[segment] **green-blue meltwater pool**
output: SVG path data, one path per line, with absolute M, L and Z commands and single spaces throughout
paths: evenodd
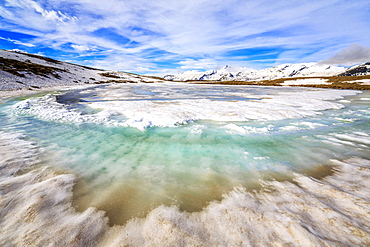
M 111 226 L 137 222 L 138 218 L 143 219 L 160 210 L 177 209 L 176 214 L 197 218 L 196 222 L 206 221 L 202 214 L 212 214 L 212 204 L 226 209 L 211 217 L 224 217 L 225 222 L 220 222 L 219 231 L 226 231 L 234 218 L 242 217 L 242 211 L 232 211 L 243 199 L 238 199 L 239 194 L 262 196 L 270 185 L 276 183 L 271 191 L 280 190 L 277 184 L 301 187 L 301 191 L 290 191 L 281 187 L 280 193 L 288 197 L 312 195 L 309 189 L 297 182 L 297 176 L 318 181 L 334 176 L 336 172 L 334 160 L 343 161 L 354 157 L 364 162 L 370 158 L 370 92 L 302 88 L 201 85 L 171 83 L 167 84 L 123 84 L 92 86 L 60 91 L 47 92 L 9 100 L 0 105 L 0 132 L 3 136 L 4 157 L 13 155 L 10 147 L 16 140 L 32 143 L 32 149 L 37 157 L 26 170 L 19 169 L 18 174 L 24 174 L 45 168 L 54 174 L 71 174 L 73 178 L 73 197 L 69 202 L 79 212 L 85 212 L 91 207 L 104 211 Z M 285 210 L 278 207 L 279 203 L 290 203 L 288 198 L 270 196 L 253 200 L 264 201 L 276 209 L 276 214 Z M 201 239 L 202 227 L 197 224 L 187 235 L 197 235 L 200 243 L 220 243 L 210 238 Z M 296 211 L 297 215 L 290 219 L 303 226 L 301 212 Z M 30 145 L 18 146 L 20 152 L 27 153 Z M 251 231 L 246 224 L 237 227 L 242 232 Z M 302 234 L 292 234 L 291 240 L 305 238 Z M 18 173 L 10 172 L 1 180 L 5 181 Z M 313 243 L 321 243 L 319 234 L 313 233 L 318 239 L 312 239 Z M 287 221 L 283 225 L 288 229 L 291 223 Z M 180 218 L 172 221 L 182 225 Z M 267 217 L 265 221 L 278 221 Z M 368 233 L 368 228 L 362 230 Z

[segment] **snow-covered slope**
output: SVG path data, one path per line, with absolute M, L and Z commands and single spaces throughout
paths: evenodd
M 34 89 L 43 87 L 76 85 L 81 84 L 90 84 L 112 82 L 134 82 L 160 82 L 164 80 L 146 76 L 142 76 L 129 73 L 110 71 L 106 71 L 68 63 L 63 62 L 40 56 L 24 53 L 0 50 L 0 90 Z
M 175 75 L 168 75 L 163 78 L 170 80 L 178 81 L 201 80 L 234 81 L 264 80 L 269 80 L 281 78 L 296 77 L 330 76 L 337 75 L 346 71 L 345 67 L 339 67 L 328 65 L 320 65 L 316 63 L 302 63 L 298 64 L 286 64 L 260 70 L 242 67 L 234 67 L 226 66 L 218 70 L 212 70 L 204 72 L 194 71 L 188 71 Z
M 359 76 L 370 75 L 370 62 L 366 62 L 368 63 L 365 63 L 352 67 L 343 73 L 339 75 L 341 76 Z

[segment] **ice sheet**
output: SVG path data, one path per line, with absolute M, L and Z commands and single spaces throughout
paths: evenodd
M 134 127 L 143 130 L 149 127 L 172 127 L 199 120 L 225 121 L 276 120 L 291 118 L 299 118 L 316 115 L 325 110 L 332 109 L 339 109 L 343 107 L 340 102 L 332 102 L 345 96 L 356 95 L 358 91 L 314 89 L 271 89 L 242 86 L 238 87 L 222 86 L 193 85 L 174 83 L 170 84 L 134 85 L 130 84 L 112 85 L 101 88 L 97 88 L 94 96 L 99 99 L 79 103 L 80 105 L 99 110 L 97 114 L 82 114 L 78 108 L 67 109 L 66 105 L 57 103 L 55 95 L 48 95 L 41 98 L 24 100 L 14 106 L 14 110 L 22 114 L 36 115 L 43 119 L 55 121 L 76 122 L 95 122 L 109 125 Z M 124 116 L 119 120 L 111 116 Z M 269 94 L 261 94 L 264 89 Z

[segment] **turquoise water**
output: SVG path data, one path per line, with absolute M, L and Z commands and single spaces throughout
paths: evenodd
M 370 126 L 369 93 L 365 92 L 354 96 L 347 96 L 341 103 L 345 108 L 320 111 L 319 115 L 273 120 L 227 121 L 219 121 L 200 119 L 170 127 L 149 127 L 144 130 L 131 127 L 113 126 L 102 123 L 57 121 L 44 119 L 38 115 L 16 111 L 13 106 L 26 98 L 13 99 L 0 106 L 0 131 L 20 132 L 43 148 L 42 163 L 64 172 L 71 172 L 77 175 L 79 179 L 75 187 L 74 204 L 79 211 L 91 206 L 106 210 L 112 224 L 122 224 L 132 217 L 143 217 L 151 210 L 162 204 L 179 206 L 181 210 L 192 212 L 202 210 L 211 200 L 222 200 L 222 195 L 232 190 L 236 186 L 243 186 L 251 190 L 259 188 L 261 181 L 274 179 L 289 180 L 293 172 L 325 175 L 329 171 L 324 167 L 330 165 L 330 159 L 343 159 L 355 156 L 370 159 Z M 99 113 L 101 110 L 89 107 L 88 102 L 104 101 L 103 96 L 99 95 L 99 88 L 91 89 L 86 90 L 58 92 L 57 103 L 62 103 L 69 111 L 78 111 L 83 115 Z M 144 96 L 149 101 L 158 101 L 162 98 L 172 104 L 175 98 L 163 98 L 163 92 L 159 93 L 152 89 L 133 85 L 132 91 L 139 102 Z M 214 101 L 240 101 L 241 97 L 222 96 L 232 87 L 209 88 L 207 97 Z M 258 88 L 250 88 L 254 95 L 269 95 L 285 89 Z M 186 88 L 189 97 L 195 99 L 200 98 L 195 89 Z M 128 119 L 122 115 L 114 115 L 116 121 Z M 26 97 L 30 99 L 44 97 L 44 94 Z M 290 94 L 302 89 L 286 89 Z M 243 101 L 251 100 L 248 95 L 243 97 Z

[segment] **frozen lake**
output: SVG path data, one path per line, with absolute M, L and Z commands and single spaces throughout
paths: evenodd
M 370 92 L 310 88 L 201 85 L 167 83 L 163 84 L 118 84 L 81 87 L 76 89 L 49 92 L 11 99 L 0 105 L 0 139 L 2 172 L 0 183 L 3 187 L 0 226 L 7 232 L 0 240 L 23 243 L 11 231 L 13 224 L 17 225 L 24 236 L 48 223 L 51 232 L 64 227 L 68 229 L 90 229 L 85 237 L 102 245 L 112 240 L 135 245 L 162 243 L 167 235 L 176 240 L 180 238 L 190 245 L 223 245 L 227 243 L 246 245 L 277 243 L 311 244 L 315 245 L 360 244 L 369 243 L 369 184 L 370 134 Z M 17 221 L 14 217 L 34 219 L 26 223 Z M 109 218 L 109 228 L 103 213 Z M 49 185 L 53 179 L 60 182 Z M 48 197 L 59 203 L 50 203 Z M 38 239 L 30 242 L 41 244 Z M 29 208 L 34 208 L 30 217 Z

